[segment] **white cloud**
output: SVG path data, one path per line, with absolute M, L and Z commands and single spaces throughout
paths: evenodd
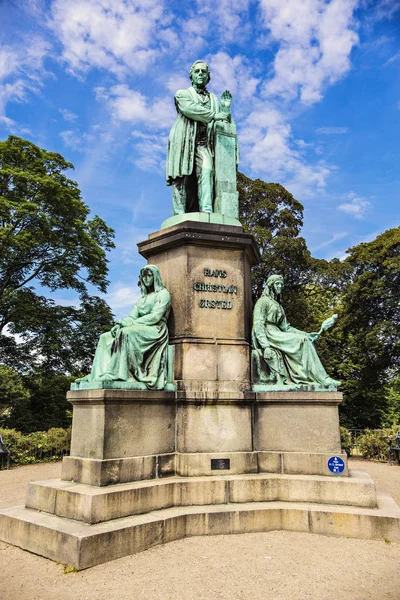
M 109 304 L 113 312 L 119 314 L 125 311 L 125 316 L 129 314 L 141 294 L 139 286 L 127 286 L 126 283 L 120 282 L 116 282 L 112 287 L 109 293 L 105 297 L 106 302 Z
M 320 100 L 325 86 L 333 83 L 346 74 L 350 68 L 350 52 L 358 42 L 358 36 L 354 29 L 353 12 L 359 0 L 332 0 L 328 3 L 324 0 L 260 0 L 265 26 L 270 30 L 269 42 L 278 44 L 278 49 L 274 61 L 274 75 L 265 85 L 264 92 L 267 97 L 282 97 L 288 99 L 295 99 L 300 95 L 301 102 L 312 103 Z
M 370 26 L 374 26 L 378 22 L 384 20 L 389 20 L 393 18 L 396 13 L 400 11 L 400 4 L 395 0 L 362 0 L 361 4 L 366 11 L 365 20 Z
M 106 69 L 120 78 L 132 72 L 144 72 L 163 50 L 176 40 L 172 33 L 169 37 L 167 26 L 170 19 L 164 11 L 162 3 L 158 0 L 55 0 L 51 6 L 51 16 L 48 23 L 51 28 L 62 44 L 62 58 L 73 73 L 85 72 L 92 68 Z
M 399 60 L 400 60 L 400 52 L 398 52 L 395 54 L 385 62 L 384 66 L 386 66 L 395 62 Z
M 82 133 L 78 130 L 66 130 L 59 133 L 59 134 L 62 139 L 65 146 L 70 148 L 75 151 L 84 152 L 86 149 L 87 143 L 92 143 L 95 141 L 95 137 L 91 134 L 87 133 Z
M 321 127 L 316 130 L 317 135 L 318 134 L 327 135 L 344 134 L 348 132 L 348 128 L 346 127 Z
M 236 105 L 237 109 L 241 106 L 245 107 L 247 102 L 254 98 L 258 86 L 260 82 L 259 78 L 254 77 L 251 63 L 246 57 L 239 55 L 232 57 L 225 52 L 221 51 L 214 55 L 210 55 L 207 59 L 210 69 L 212 78 L 210 85 L 212 88 L 220 93 L 227 89 L 231 92 L 235 102 L 235 98 L 240 101 Z
M 354 192 L 350 192 L 347 196 L 349 201 L 343 203 L 338 206 L 338 209 L 347 214 L 349 214 L 360 220 L 364 218 L 365 215 L 368 211 L 372 203 L 367 199 L 358 195 Z
M 5 115 L 8 102 L 15 102 L 19 103 L 27 101 L 31 93 L 38 93 L 43 85 L 43 77 L 50 74 L 44 68 L 44 60 L 48 54 L 50 46 L 44 39 L 38 36 L 25 37 L 20 43 L 13 46 L 5 45 L 0 48 L 0 117 L 3 123 L 13 124 L 14 122 Z
M 204 15 L 209 28 L 216 28 L 220 37 L 220 43 L 235 42 L 241 41 L 249 35 L 250 30 L 248 16 L 248 10 L 252 0 L 218 0 L 218 3 L 213 0 L 197 0 L 197 14 Z
M 339 232 L 334 234 L 332 237 L 325 241 L 312 248 L 313 253 L 314 252 L 330 245 L 334 243 L 339 240 L 343 239 L 349 235 L 348 232 L 344 231 L 343 232 Z
M 138 91 L 131 88 L 125 84 L 118 84 L 108 89 L 102 88 L 95 88 L 96 95 L 99 100 L 105 100 L 114 119 L 118 121 L 127 121 L 133 123 L 139 123 L 162 129 L 171 126 L 176 113 L 173 100 L 169 98 L 153 99 L 151 101 Z
M 152 173 L 165 173 L 165 163 L 168 140 L 168 134 L 150 134 L 137 131 L 133 131 L 132 135 L 135 140 L 133 158 L 133 162 L 140 170 Z
M 313 195 L 325 187 L 327 178 L 333 167 L 321 161 L 315 164 L 308 164 L 302 152 L 301 144 L 296 150 L 291 129 L 282 112 L 271 103 L 259 102 L 254 105 L 254 110 L 244 122 L 239 135 L 245 163 L 249 164 L 251 168 L 269 181 L 279 181 L 288 187 L 290 191 L 299 197 L 305 194 Z
M 78 120 L 78 115 L 71 111 L 67 109 L 60 108 L 59 111 L 62 115 L 65 121 L 75 121 L 77 118 Z

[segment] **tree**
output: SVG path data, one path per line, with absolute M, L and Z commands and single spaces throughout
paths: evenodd
M 10 407 L 18 402 L 28 401 L 29 393 L 24 384 L 22 377 L 15 371 L 11 368 L 0 364 L 0 419 L 2 419 L 8 415 Z
M 357 422 L 358 426 L 367 427 L 379 427 L 382 411 L 386 404 L 385 386 L 400 377 L 400 226 L 386 231 L 371 242 L 361 244 L 348 250 L 349 257 L 344 261 L 349 271 L 349 282 L 342 299 L 342 316 L 338 323 L 341 340 L 340 356 L 336 356 L 339 379 L 344 379 L 343 389 L 345 396 L 343 415 L 350 424 Z
M 10 337 L 2 336 L 6 343 L 2 353 L 1 337 L 0 340 L 0 360 L 16 369 L 22 363 L 21 371 L 38 370 L 42 372 L 62 375 L 68 373 L 88 373 L 99 335 L 111 328 L 113 320 L 111 309 L 103 299 L 87 295 L 83 296 L 79 308 L 71 306 L 59 306 L 47 298 L 38 295 L 28 288 L 19 291 L 18 301 L 12 312 L 13 320 L 9 325 L 9 333 L 18 334 L 19 342 L 10 354 Z
M 400 426 L 400 378 L 392 381 L 390 385 L 386 386 L 385 394 L 386 406 L 382 409 L 381 414 L 381 423 L 382 427 L 388 428 L 393 427 Z
M 52 291 L 62 288 L 72 289 L 83 295 L 87 294 L 87 282 L 104 292 L 107 287 L 107 261 L 105 252 L 113 247 L 113 230 L 98 216 L 88 220 L 89 210 L 82 200 L 77 183 L 66 177 L 65 171 L 74 167 L 59 154 L 44 150 L 30 142 L 11 135 L 6 141 L 0 143 L 0 333 L 8 323 L 15 322 L 15 315 L 24 299 L 22 295 L 30 283 L 36 282 Z
M 21 377 L 24 393 L 19 396 L 15 394 L 9 401 L 9 405 L 0 421 L 1 425 L 10 428 L 14 428 L 25 433 L 29 433 L 33 431 L 45 431 L 53 427 L 61 427 L 66 428 L 71 425 L 72 415 L 71 405 L 66 399 L 66 394 L 71 382 L 75 378 L 62 375 L 56 375 L 40 372 L 27 374 Z
M 40 361 L 43 367 L 54 373 L 78 371 L 86 371 L 98 336 L 111 325 L 112 314 L 104 300 L 88 295 L 87 288 L 88 282 L 104 292 L 108 284 L 106 251 L 114 247 L 112 240 L 114 233 L 99 216 L 89 219 L 89 210 L 82 200 L 78 185 L 64 174 L 74 167 L 59 154 L 46 151 L 29 142 L 11 135 L 6 141 L 0 143 L 0 361 L 24 371 L 37 367 Z M 54 302 L 36 293 L 31 284 L 39 284 L 52 290 L 63 288 L 76 290 L 81 298 L 81 308 L 55 306 Z M 17 344 L 6 332 L 20 335 L 23 344 Z
M 0 379 L 4 380 L 4 390 L 0 388 L 3 418 L 9 426 L 18 426 L 24 431 L 69 425 L 70 419 L 65 394 L 71 380 L 67 374 L 87 374 L 99 335 L 112 325 L 112 313 L 105 301 L 88 293 L 88 283 L 104 293 L 108 285 L 106 252 L 113 247 L 113 232 L 99 216 L 89 219 L 89 209 L 82 200 L 79 188 L 65 173 L 74 167 L 59 154 L 41 149 L 32 143 L 11 135 L 6 141 L 0 142 L 0 364 Z M 60 306 L 34 290 L 39 285 L 52 291 L 59 289 L 73 289 L 80 295 L 80 307 Z
M 303 206 L 282 185 L 275 183 L 266 183 L 260 179 L 252 180 L 238 172 L 239 212 L 241 222 L 245 230 L 253 235 L 261 254 L 261 263 L 253 268 L 252 273 L 253 293 L 255 299 L 259 298 L 268 276 L 275 273 L 283 275 L 285 283 L 285 308 L 289 321 L 293 321 L 297 327 L 302 327 L 307 315 L 307 309 L 304 298 L 303 287 L 308 281 L 311 264 L 311 256 L 304 239 L 300 234 L 303 223 Z

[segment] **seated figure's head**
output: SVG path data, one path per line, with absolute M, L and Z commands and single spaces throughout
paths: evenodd
M 198 87 L 205 87 L 210 80 L 210 71 L 208 66 L 205 62 L 201 60 L 196 60 L 193 64 L 190 70 L 189 76 L 192 83 L 193 84 Z
M 265 288 L 262 295 L 267 295 L 271 296 L 276 297 L 280 296 L 284 286 L 284 281 L 282 276 L 274 274 L 270 276 L 267 280 Z
M 154 265 L 149 264 L 142 268 L 140 272 L 139 283 L 141 287 L 142 295 L 146 295 L 152 291 L 158 292 L 165 287 L 162 282 L 161 275 L 158 268 Z

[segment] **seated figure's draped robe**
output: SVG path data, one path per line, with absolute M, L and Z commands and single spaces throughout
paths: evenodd
M 170 306 L 170 295 L 166 287 L 162 288 L 149 294 L 143 294 L 138 300 L 129 316 L 121 321 L 124 326 L 119 329 L 114 338 L 110 331 L 105 333 L 100 336 L 93 363 L 91 374 L 84 380 L 91 381 L 102 379 L 144 383 L 148 389 L 164 389 L 167 376 L 167 363 L 168 333 L 167 322 Z
M 284 379 L 286 384 L 293 383 L 299 385 L 317 384 L 326 386 L 331 385 L 333 380 L 327 374 L 307 333 L 301 331 L 289 325 L 282 307 L 275 299 L 268 295 L 263 295 L 256 303 L 253 316 L 252 343 L 254 349 L 262 354 L 265 348 L 270 347 L 276 356 L 270 361 L 265 361 L 271 370 L 275 370 Z

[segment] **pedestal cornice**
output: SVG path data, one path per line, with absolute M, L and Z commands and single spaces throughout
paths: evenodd
M 257 264 L 260 260 L 260 254 L 252 235 L 245 232 L 242 227 L 209 223 L 205 223 L 190 221 L 184 222 L 149 235 L 148 240 L 138 243 L 139 253 L 149 260 L 154 254 L 184 245 L 197 245 L 206 246 L 214 248 L 229 248 L 244 249 L 251 265 Z

